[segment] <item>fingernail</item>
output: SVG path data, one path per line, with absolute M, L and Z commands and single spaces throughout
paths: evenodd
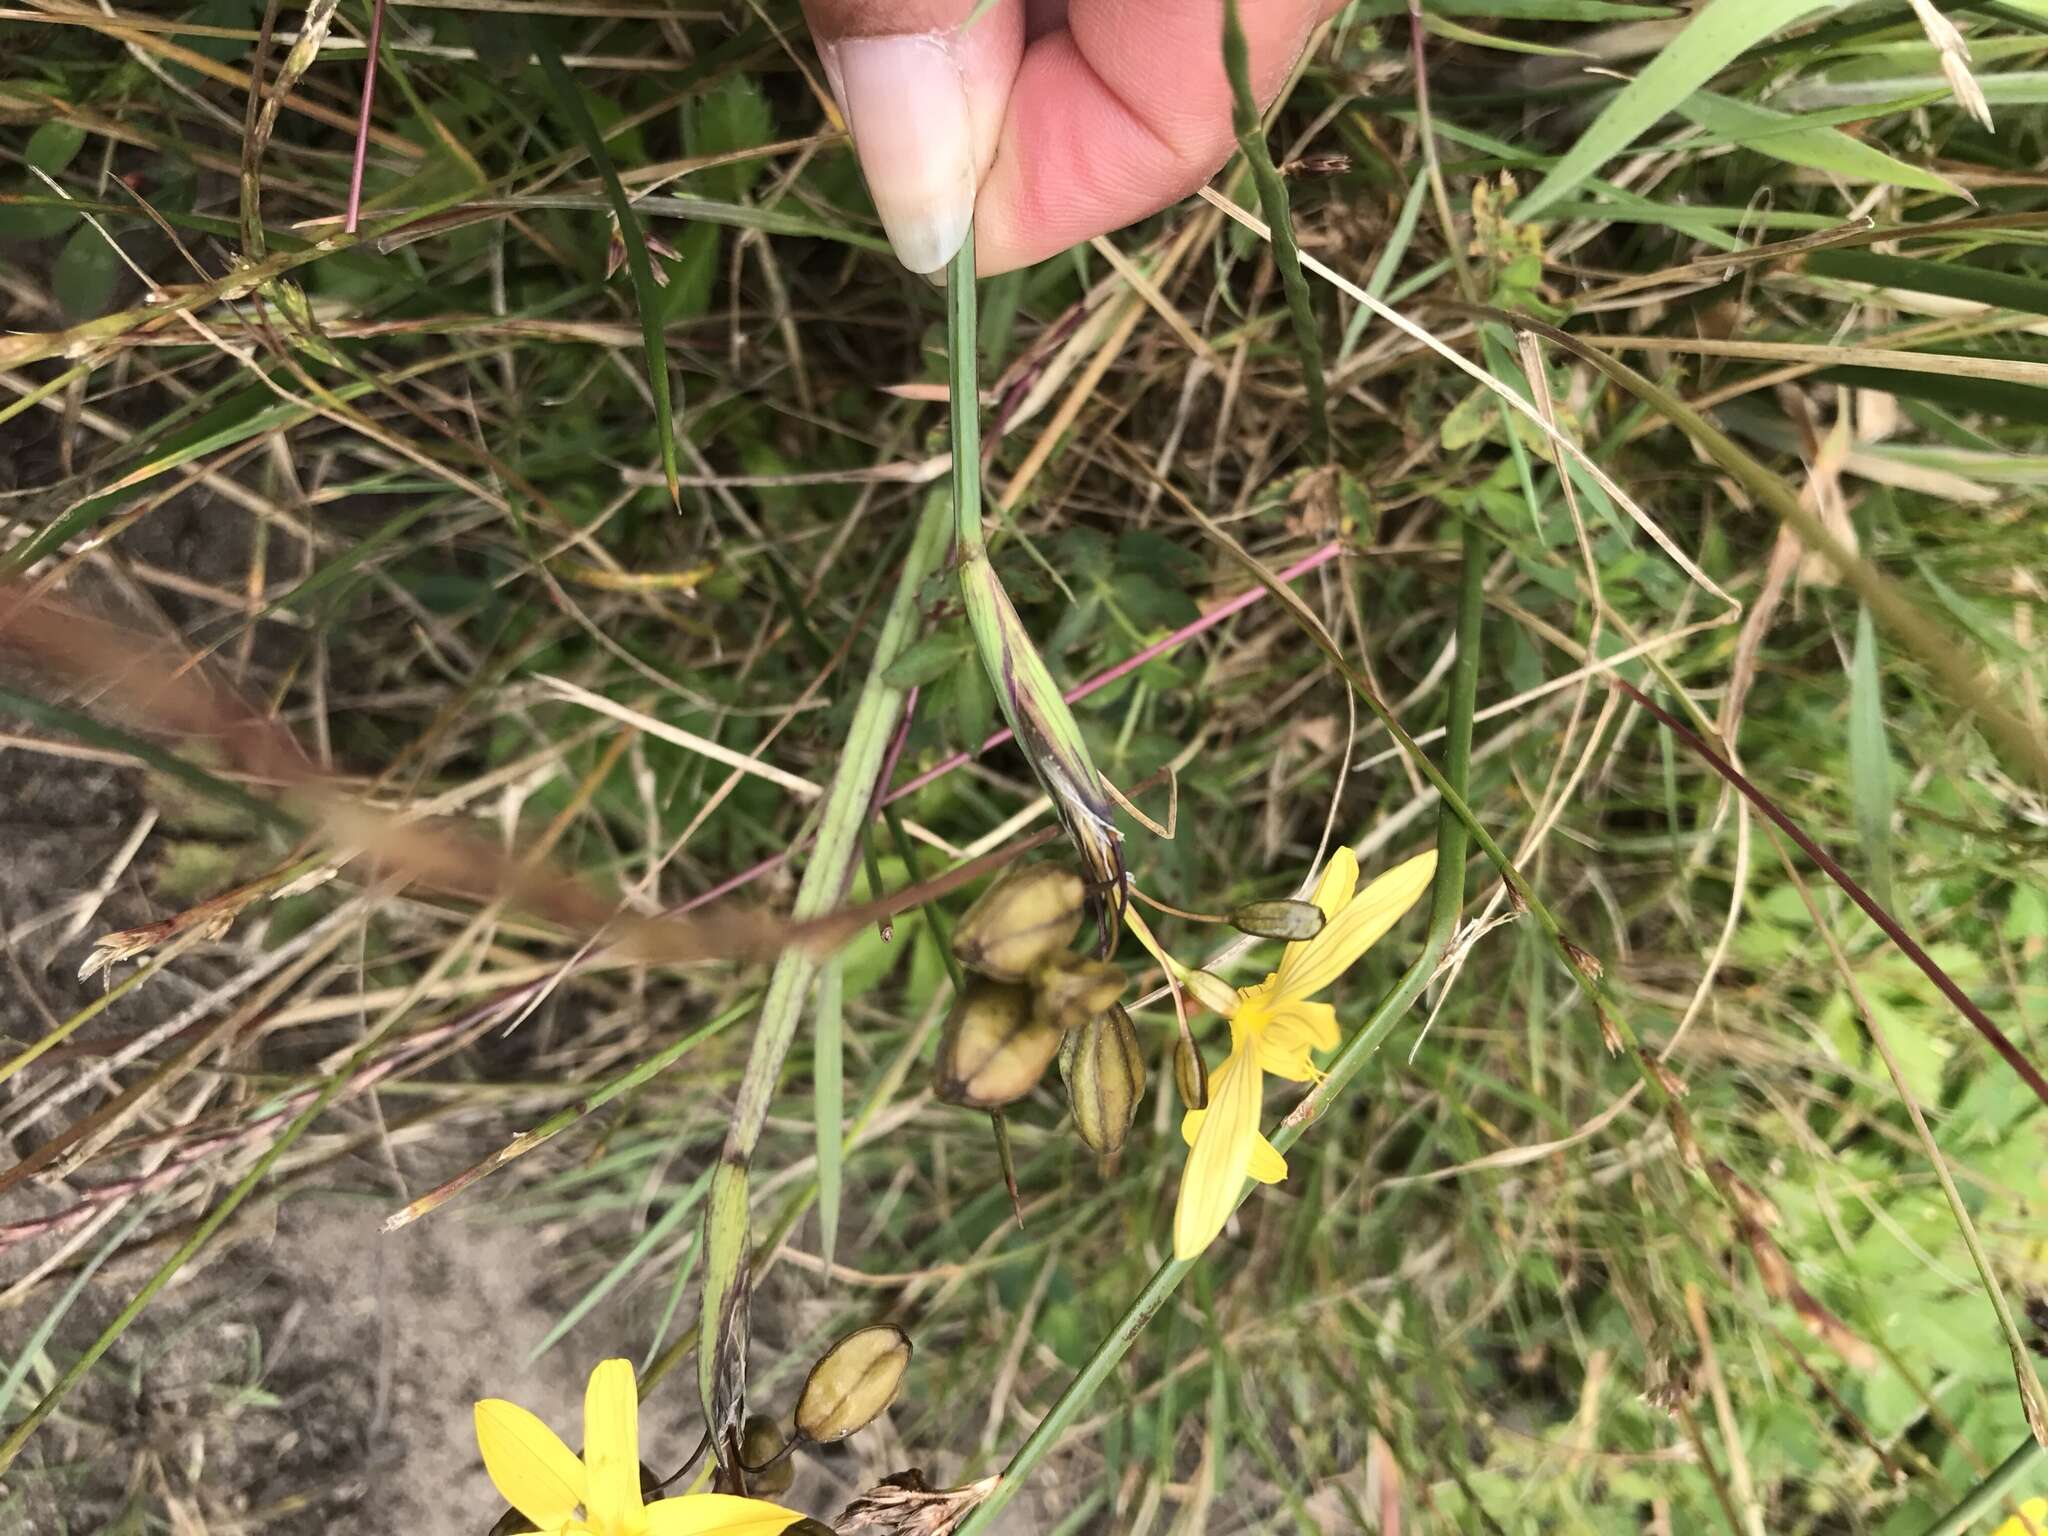
M 927 274 L 943 268 L 960 248 L 973 219 L 976 182 L 971 123 L 963 77 L 945 40 L 932 34 L 850 38 L 835 45 L 836 80 L 865 179 L 895 253 L 911 272 Z

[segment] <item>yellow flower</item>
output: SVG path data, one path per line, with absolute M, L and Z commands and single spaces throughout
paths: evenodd
M 2020 1506 L 2020 1514 L 2008 1519 L 1998 1527 L 1992 1536 L 2048 1536 L 2048 1498 L 2036 1497 L 2024 1501 Z
M 1340 848 L 1325 869 L 1312 898 L 1327 920 L 1315 939 L 1286 946 L 1278 969 L 1257 986 L 1239 989 L 1228 1015 L 1233 1046 L 1226 1062 L 1211 1076 L 1208 1108 L 1185 1113 L 1181 1132 L 1191 1148 L 1175 1214 L 1175 1255 L 1182 1260 L 1194 1258 L 1217 1236 L 1234 1208 L 1245 1177 L 1272 1184 L 1286 1178 L 1286 1161 L 1258 1129 L 1264 1073 L 1296 1082 L 1320 1078 L 1309 1053 L 1336 1047 L 1340 1037 L 1333 1007 L 1308 1000 L 1353 966 L 1419 898 L 1432 879 L 1437 858 L 1433 850 L 1401 864 L 1355 894 L 1359 866 L 1349 848 Z
M 722 1494 L 687 1495 L 644 1504 L 641 1493 L 635 1376 L 628 1361 L 613 1358 L 599 1363 L 587 1383 L 584 1424 L 585 1454 L 579 1459 L 536 1415 L 506 1400 L 488 1399 L 475 1404 L 476 1433 L 486 1471 L 500 1495 L 544 1536 L 776 1536 L 805 1517 L 769 1502 Z

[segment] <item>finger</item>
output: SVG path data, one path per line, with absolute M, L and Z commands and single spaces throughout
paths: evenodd
M 1225 162 L 1234 146 L 1230 91 L 1221 60 L 1222 0 L 1069 0 L 1066 27 L 1033 40 L 1016 75 L 996 159 L 982 186 L 977 219 L 977 264 L 984 275 L 1034 263 L 1077 243 L 1161 210 L 1194 191 Z M 1255 92 L 1263 103 L 1278 91 L 1317 21 L 1339 8 L 1339 0 L 1240 0 Z
M 829 83 L 848 123 L 864 176 L 892 246 L 905 266 L 921 274 L 939 270 L 955 255 L 972 221 L 977 189 L 996 152 L 1007 100 L 1023 49 L 1023 0 L 1002 0 L 976 17 L 977 0 L 803 0 Z

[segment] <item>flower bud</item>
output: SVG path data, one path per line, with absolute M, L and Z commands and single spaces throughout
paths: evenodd
M 1034 1087 L 1060 1047 L 1061 1031 L 1034 1018 L 1034 993 L 1028 987 L 975 979 L 957 999 L 943 1029 L 935 1070 L 935 1092 L 942 1101 L 972 1108 L 993 1109 L 1021 1098 Z
M 1176 1087 L 1183 1106 L 1189 1110 L 1200 1110 L 1208 1108 L 1208 1071 L 1202 1055 L 1184 1035 L 1176 1045 L 1174 1067 Z
M 816 1444 L 836 1442 L 866 1426 L 887 1409 L 897 1396 L 913 1350 L 907 1334 L 890 1325 L 878 1325 L 857 1330 L 838 1341 L 814 1365 L 804 1385 L 795 1414 L 798 1431 Z
M 1043 960 L 1071 944 L 1083 920 L 1086 891 L 1079 875 L 1056 863 L 1039 863 L 1006 871 L 975 901 L 957 925 L 952 940 L 953 952 L 964 966 L 996 981 L 1021 982 Z
M 1034 1016 L 1037 1021 L 1062 1033 L 1082 1027 L 1118 1001 L 1126 985 L 1125 973 L 1117 965 L 1063 951 L 1046 959 L 1033 972 L 1031 982 L 1034 999 Z
M 747 1467 L 762 1469 L 746 1473 L 747 1492 L 752 1496 L 772 1498 L 786 1492 L 794 1480 L 795 1468 L 794 1457 L 784 1454 L 785 1440 L 774 1417 L 756 1412 L 747 1418 L 742 1437 L 740 1455 Z
M 1075 1126 L 1082 1141 L 1099 1155 L 1108 1156 L 1122 1149 L 1145 1088 L 1145 1067 L 1136 1031 L 1125 1008 L 1114 1005 L 1065 1038 L 1059 1058 Z
M 1326 918 L 1322 910 L 1311 902 L 1292 899 L 1277 899 L 1250 902 L 1233 909 L 1229 915 L 1229 923 L 1241 932 L 1259 938 L 1301 942 L 1313 939 L 1322 931 Z
M 1220 978 L 1205 970 L 1183 970 L 1179 976 L 1180 984 L 1203 1006 L 1227 1018 L 1235 1012 L 1239 1001 L 1237 991 Z

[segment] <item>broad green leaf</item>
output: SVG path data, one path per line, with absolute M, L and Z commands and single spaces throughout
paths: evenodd
M 1843 0 L 1709 0 L 1677 36 L 1614 98 L 1540 183 L 1511 213 L 1519 221 L 1529 221 L 1568 194 L 1745 51 L 1819 11 L 1836 9 Z
M 1893 804 L 1892 768 L 1887 745 L 1876 636 L 1869 608 L 1860 607 L 1851 670 L 1849 722 L 1849 761 L 1854 817 L 1865 858 L 1871 891 L 1886 909 L 1893 909 L 1890 827 Z
M 1714 139 L 1749 149 L 1787 163 L 1830 172 L 1852 181 L 1881 183 L 1961 196 L 1961 189 L 1937 174 L 1910 164 L 1834 128 L 1811 124 L 1796 115 L 1710 92 L 1698 90 L 1677 103 L 1678 112 L 1707 131 Z

